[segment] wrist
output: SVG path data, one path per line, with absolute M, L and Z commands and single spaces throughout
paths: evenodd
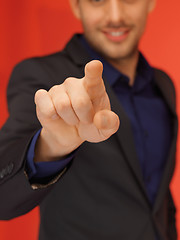
M 72 152 L 82 144 L 82 142 L 77 143 L 77 144 L 66 146 L 65 146 L 58 141 L 58 139 L 50 133 L 43 128 L 42 128 L 41 132 L 37 140 L 35 147 L 34 162 L 46 162 L 59 160 L 63 159 L 69 154 Z

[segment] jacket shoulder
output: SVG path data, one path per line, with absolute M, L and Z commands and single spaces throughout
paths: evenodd
M 154 68 L 154 72 L 156 80 L 157 79 L 159 79 L 165 82 L 166 82 L 167 85 L 169 85 L 170 89 L 171 87 L 174 92 L 175 94 L 175 88 L 172 78 L 168 75 L 170 74 L 168 74 L 163 70 L 158 68 Z
M 156 68 L 154 68 L 154 71 L 155 81 L 158 86 L 161 90 L 164 96 L 166 96 L 168 101 L 169 101 L 170 104 L 175 110 L 176 106 L 176 93 L 175 86 L 171 77 L 164 71 L 160 69 Z

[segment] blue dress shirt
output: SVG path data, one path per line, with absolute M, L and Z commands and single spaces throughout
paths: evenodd
M 107 80 L 117 96 L 127 115 L 131 124 L 137 154 L 149 200 L 153 204 L 155 200 L 165 164 L 166 164 L 167 156 L 169 150 L 172 137 L 171 120 L 171 116 L 169 110 L 160 93 L 154 83 L 154 74 L 153 70 L 142 55 L 143 54 L 139 54 L 139 60 L 137 68 L 137 73 L 133 87 L 129 86 L 129 78 L 121 73 L 96 53 L 88 44 L 85 39 L 81 35 L 80 40 L 82 44 L 91 57 L 93 59 L 97 59 L 102 62 L 104 67 L 103 74 L 104 78 Z M 41 179 L 55 174 L 62 170 L 71 160 L 74 155 L 72 154 L 66 159 L 54 162 L 36 163 L 33 162 L 34 151 L 34 147 L 40 131 L 39 131 L 32 140 L 27 156 L 27 172 L 30 179 Z
M 152 205 L 154 203 L 166 161 L 172 139 L 171 116 L 170 112 L 164 100 L 154 82 L 154 71 L 140 52 L 136 76 L 133 86 L 129 86 L 129 78 L 121 73 L 96 53 L 88 44 L 84 37 L 81 37 L 81 42 L 92 58 L 99 60 L 103 63 L 104 68 L 103 75 L 107 80 L 113 89 L 118 98 L 130 121 L 134 138 L 136 150 L 143 176 L 144 182 L 149 200 Z

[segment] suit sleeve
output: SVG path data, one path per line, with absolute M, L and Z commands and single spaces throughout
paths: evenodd
M 26 157 L 30 142 L 35 134 L 41 127 L 41 126 L 36 116 L 34 100 L 34 95 L 37 89 L 43 88 L 47 90 L 54 84 L 50 73 L 45 70 L 40 61 L 35 58 L 24 61 L 16 66 L 11 76 L 7 92 L 9 117 L 8 119 L 0 131 L 0 191 L 1 195 L 0 214 L 0 220 L 7 220 L 26 213 L 39 204 L 48 193 L 49 193 L 53 186 L 52 184 L 45 185 L 45 187 L 37 184 L 31 185 L 25 172 L 26 162 Z M 51 183 L 56 182 L 63 174 L 65 170 L 59 174 L 53 179 L 51 179 Z
M 169 239 L 177 239 L 177 231 L 175 225 L 176 227 L 176 208 L 174 204 L 170 190 L 169 189 L 168 196 L 168 234 L 167 232 Z

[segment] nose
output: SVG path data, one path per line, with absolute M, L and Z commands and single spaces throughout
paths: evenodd
M 123 4 L 121 0 L 109 0 L 108 8 L 107 13 L 108 11 L 109 20 L 112 24 L 116 25 L 117 23 L 117 25 L 123 20 L 124 16 L 124 9 Z

